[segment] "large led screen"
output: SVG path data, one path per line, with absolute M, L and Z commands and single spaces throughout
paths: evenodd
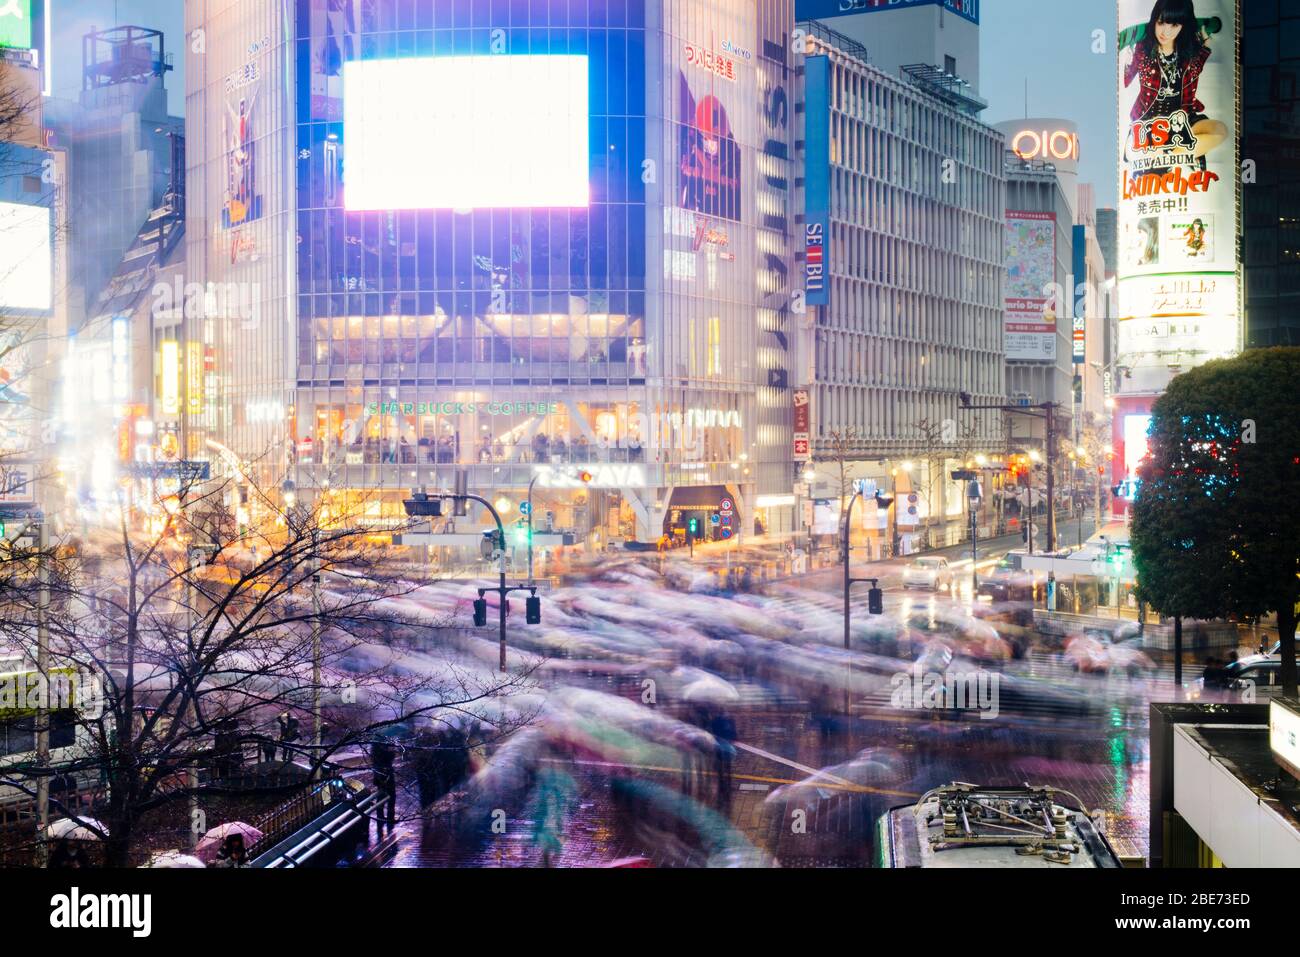
M 52 274 L 51 211 L 47 207 L 0 202 L 0 234 L 4 240 L 0 247 L 0 309 L 31 311 L 46 311 L 52 307 Z
M 588 98 L 588 57 L 567 55 L 487 55 L 354 61 L 344 65 L 344 198 L 348 210 L 586 207 L 589 203 Z

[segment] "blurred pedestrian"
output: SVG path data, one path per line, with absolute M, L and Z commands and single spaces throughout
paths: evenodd
M 720 810 L 729 810 L 731 805 L 732 777 L 732 767 L 736 751 L 735 744 L 737 733 L 735 721 L 726 710 L 720 708 L 714 715 L 709 729 L 715 739 L 715 766 L 717 781 L 717 805 Z
M 287 711 L 282 713 L 278 716 L 279 736 L 283 762 L 289 763 L 292 755 L 292 746 L 300 736 L 300 721 L 293 715 Z
M 395 760 L 395 751 L 386 741 L 380 740 L 373 744 L 371 750 L 372 779 L 375 788 L 380 797 L 380 803 L 376 808 L 376 820 L 381 836 L 386 824 L 390 834 L 395 825 L 396 785 Z

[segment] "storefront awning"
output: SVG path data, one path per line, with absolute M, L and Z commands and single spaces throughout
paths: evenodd
M 717 485 L 703 486 L 679 487 L 673 491 L 669 509 L 704 509 L 716 511 L 723 500 L 728 499 L 734 503 L 734 498 L 724 486 Z

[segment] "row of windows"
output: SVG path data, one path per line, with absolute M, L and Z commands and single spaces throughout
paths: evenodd
M 896 386 L 953 392 L 963 388 L 975 392 L 993 392 L 998 385 L 996 370 L 1001 361 L 1001 353 L 988 349 L 973 362 L 969 351 L 932 343 L 910 341 L 838 330 L 820 329 L 817 335 L 817 380 L 837 384 L 877 386 Z
M 608 204 L 585 210 L 480 210 L 460 215 L 449 210 L 358 213 L 329 210 L 306 211 L 299 213 L 299 288 L 305 292 L 389 292 L 427 290 L 496 291 L 502 295 L 524 290 L 638 290 L 644 288 L 645 206 Z
M 996 413 L 987 411 L 959 413 L 955 397 L 923 393 L 913 390 L 891 389 L 869 389 L 859 386 L 823 385 L 816 387 L 817 438 L 824 441 L 833 433 L 846 434 L 849 428 L 856 429 L 859 439 L 899 450 L 919 448 L 926 442 L 925 423 L 934 428 L 947 419 L 959 421 L 963 438 L 969 431 L 976 441 L 988 444 L 990 448 L 1002 445 L 1003 439 Z
M 889 135 L 843 116 L 831 115 L 831 159 L 836 177 L 837 197 L 844 215 L 861 215 L 861 211 L 874 213 L 882 200 L 892 203 L 892 192 L 883 189 L 884 184 L 901 187 L 944 205 L 995 218 L 1000 215 L 1001 189 L 996 167 L 970 167 L 949 156 L 923 147 L 915 142 Z M 853 180 L 854 175 L 871 177 L 872 182 L 864 184 Z
M 954 253 L 950 247 L 933 244 L 909 243 L 832 222 L 831 237 L 831 267 L 836 275 L 843 274 L 853 278 L 883 283 L 891 288 L 919 291 L 959 302 L 990 305 L 996 302 L 999 294 L 1002 268 L 1000 264 L 966 259 Z
M 645 0 L 372 0 L 360 5 L 361 17 L 360 28 L 366 32 L 463 28 L 586 26 L 595 27 L 644 27 Z M 313 9 L 322 6 L 321 0 L 297 0 L 297 35 L 302 38 L 310 34 L 313 24 Z M 346 9 L 350 4 L 329 4 L 341 8 L 333 15 L 340 26 L 349 20 Z
M 870 72 L 868 67 L 835 57 L 833 62 L 832 109 L 860 121 L 873 130 L 884 130 L 975 168 L 987 170 L 996 168 L 1003 139 L 979 124 L 937 108 L 921 95 L 905 90 L 891 77 Z
M 1002 345 L 1000 334 L 1001 310 L 986 299 L 973 307 L 927 290 L 913 292 L 843 276 L 832 278 L 831 293 L 832 307 L 823 313 L 823 321 L 837 328 L 882 337 L 903 337 L 926 343 L 941 343 L 967 349 L 999 351 Z

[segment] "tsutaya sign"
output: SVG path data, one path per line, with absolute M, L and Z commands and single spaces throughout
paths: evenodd
M 584 487 L 602 489 L 645 488 L 647 484 L 644 467 L 638 464 L 619 464 L 597 463 L 598 464 L 559 467 L 539 464 L 535 470 L 538 485 L 543 488 L 580 488 Z M 590 475 L 590 481 L 583 481 L 583 474 Z

